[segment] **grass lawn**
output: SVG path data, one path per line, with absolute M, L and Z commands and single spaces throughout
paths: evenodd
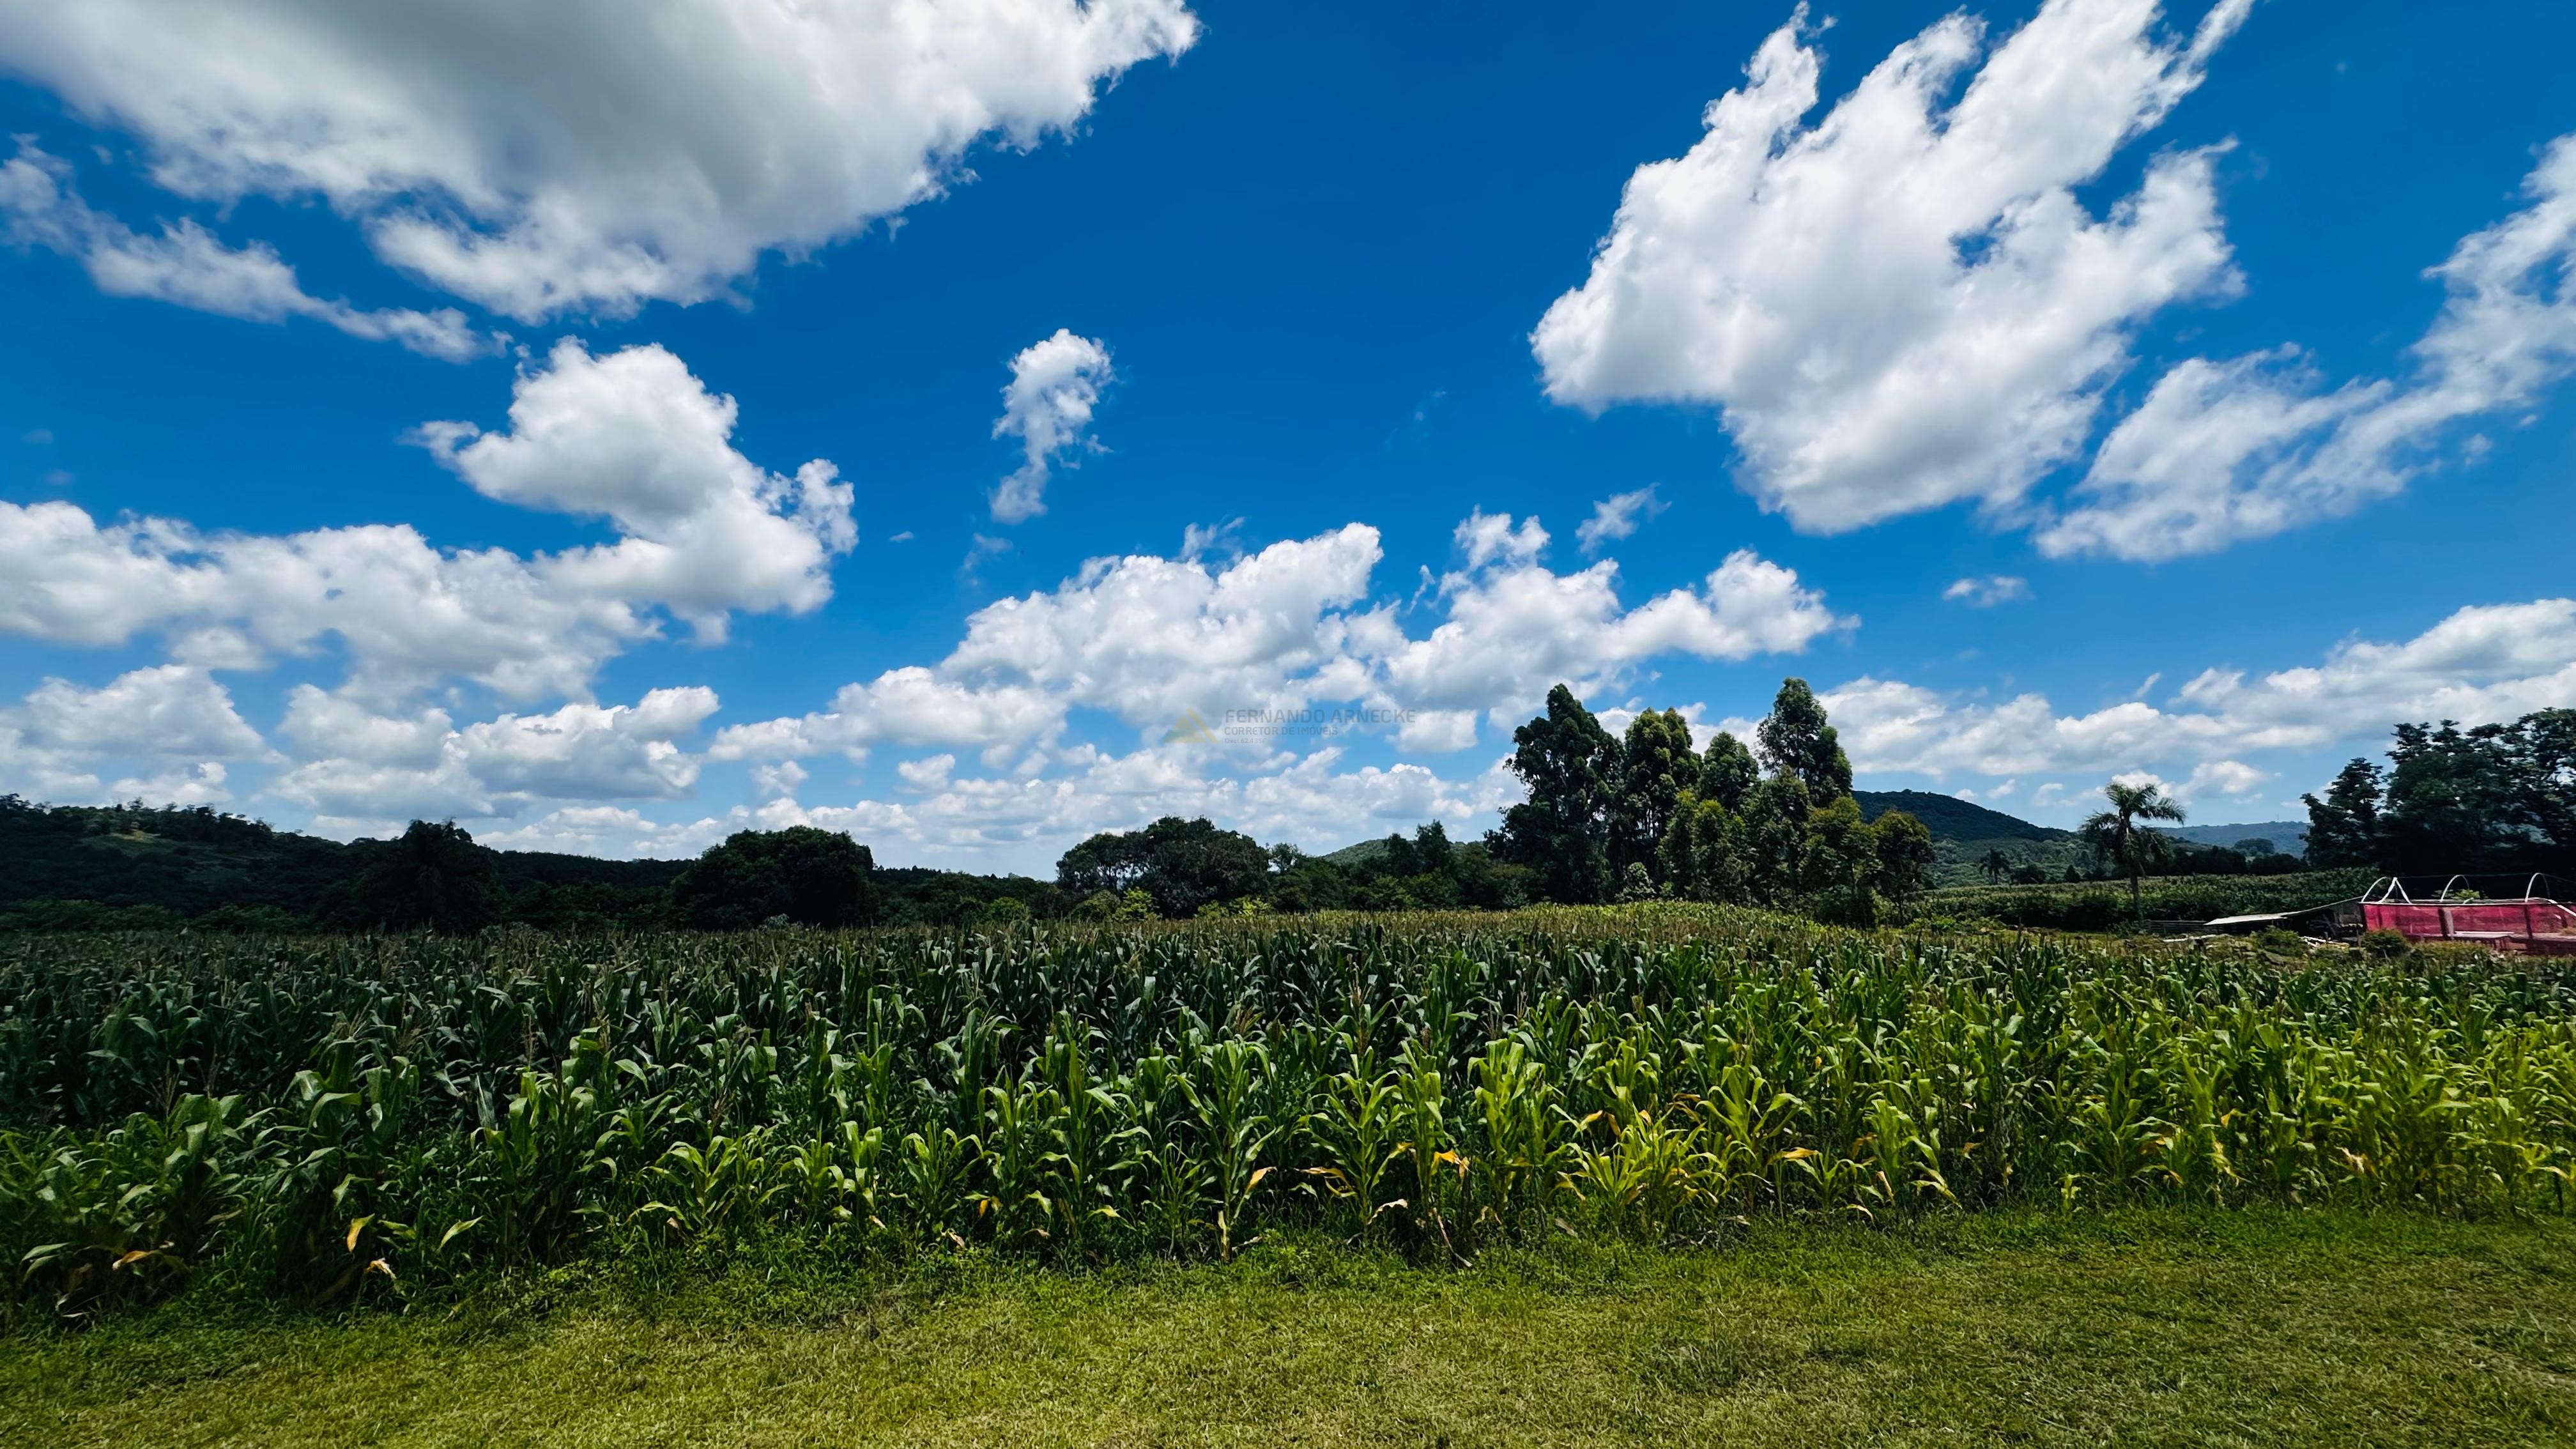
M 1894 1233 L 1763 1227 L 1724 1247 L 1658 1254 L 1563 1249 L 1435 1272 L 1327 1247 L 1269 1244 L 1232 1266 L 1069 1275 L 969 1263 L 906 1283 L 763 1282 L 758 1275 L 571 1275 L 396 1314 L 282 1315 L 209 1296 L 74 1333 L 25 1328 L 0 1339 L 0 1442 L 34 1445 L 663 1444 L 1544 1444 L 2115 1443 L 2500 1445 L 2576 1442 L 2576 1228 L 2564 1223 L 2449 1223 L 2399 1216 L 2164 1211 L 2067 1220 L 2010 1213 Z

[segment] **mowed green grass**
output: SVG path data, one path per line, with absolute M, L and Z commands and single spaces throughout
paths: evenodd
M 321 1319 L 187 1302 L 76 1334 L 23 1330 L 0 1341 L 0 1440 L 11 1444 L 1148 1445 L 1181 1444 L 2535 1444 L 2576 1442 L 2576 1229 L 2564 1223 L 2463 1223 L 2388 1216 L 2163 1211 L 2066 1220 L 2013 1213 L 1893 1233 L 1758 1227 L 1731 1244 L 1690 1251 L 1516 1254 L 1443 1273 L 1320 1245 L 1267 1244 L 1232 1266 L 1082 1275 L 972 1264 L 908 1283 L 764 1282 L 758 1273 L 558 1283 L 413 1310 Z

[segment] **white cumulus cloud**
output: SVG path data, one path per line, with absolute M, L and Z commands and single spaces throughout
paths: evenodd
M 2212 794 L 2241 798 L 2251 794 L 2273 777 L 2271 773 L 2232 759 L 2218 759 L 2197 764 L 2188 779 L 2178 790 L 2179 797 L 2186 801 Z
M 49 799 L 142 798 L 156 803 L 203 804 L 225 800 L 226 762 L 273 758 L 259 732 L 239 715 L 228 691 L 203 669 L 175 663 L 132 670 L 94 688 L 59 678 L 47 678 L 14 707 L 0 708 L 0 787 Z M 121 779 L 101 792 L 97 769 L 112 762 L 152 765 L 153 773 Z
M 2227 294 L 2237 285 L 2204 151 L 2155 156 L 2137 188 L 2096 216 L 2075 195 L 2199 84 L 2208 58 L 2242 21 L 2251 0 L 2219 0 L 2189 37 L 2161 37 L 2155 0 L 2055 0 L 1990 52 L 1980 20 L 1955 13 L 1902 44 L 1811 125 L 1823 62 L 1800 15 L 1760 46 L 1742 87 L 1708 107 L 1705 134 L 1684 156 L 1637 169 L 1583 284 L 1555 301 L 1531 337 L 1551 398 L 1595 411 L 1624 401 L 1716 406 L 1741 455 L 1740 482 L 1803 529 L 1832 532 L 1968 499 L 2009 511 L 2040 478 L 2077 455 L 2140 324 L 2173 303 Z
M 241 759 L 266 753 L 260 734 L 238 715 L 228 692 L 203 669 L 171 664 L 134 670 L 94 690 L 59 678 L 46 680 L 5 716 L 32 746 L 101 758 L 130 756 Z
M 379 717 L 354 701 L 300 688 L 292 698 L 285 732 L 304 756 L 270 783 L 266 793 L 330 819 L 359 823 L 359 830 L 413 816 L 512 817 L 539 801 L 673 800 L 690 794 L 702 763 L 684 744 L 719 707 L 716 693 L 701 686 L 650 690 L 633 706 L 572 703 L 542 714 L 509 713 L 454 729 L 443 710 Z
M 738 829 L 774 828 L 756 823 L 748 812 L 678 824 L 657 823 L 635 809 L 618 806 L 590 805 L 564 807 L 503 828 L 478 831 L 477 842 L 496 849 L 549 852 L 611 857 L 684 858 L 696 855 Z
M 876 848 L 880 860 L 934 863 L 979 870 L 1047 871 L 1066 847 L 1097 831 L 1134 829 L 1165 815 L 1204 816 L 1262 839 L 1324 850 L 1436 819 L 1465 834 L 1521 797 L 1519 783 L 1497 762 L 1466 776 L 1445 776 L 1418 764 L 1353 766 L 1332 746 L 1250 768 L 1201 748 L 1159 744 L 1118 755 L 1086 748 L 1068 753 L 1062 770 L 1047 778 L 1023 776 L 952 778 L 935 755 L 899 772 L 915 798 L 808 804 L 780 797 L 688 821 L 665 823 L 623 806 L 570 805 L 499 828 L 478 831 L 478 840 L 509 848 L 666 857 L 693 854 L 736 830 L 806 825 L 851 833 Z
M 1187 50 L 1198 22 L 1177 0 L 849 0 L 833 4 L 738 4 L 723 0 L 462 1 L 430 7 L 268 0 L 213 6 L 182 0 L 89 0 L 0 8 L 0 66 L 56 93 L 83 119 L 139 137 L 157 183 L 182 196 L 224 203 L 250 195 L 319 198 L 358 225 L 380 258 L 439 288 L 524 320 L 573 309 L 620 315 L 651 299 L 688 303 L 724 294 L 770 250 L 801 256 L 897 214 L 965 179 L 964 157 L 981 140 L 1024 149 L 1080 123 L 1102 87 L 1138 62 Z
M 2221 666 L 2204 670 L 2162 704 L 2135 698 L 2086 713 L 2060 713 L 2043 694 L 2027 693 L 1996 701 L 1962 696 L 1899 681 L 1864 677 L 1821 694 L 1857 771 L 2005 777 L 2163 767 L 2192 768 L 2191 789 L 2238 795 L 2269 779 L 2240 758 L 2252 752 L 2313 750 L 2340 743 L 2376 742 L 2396 722 L 2452 719 L 2467 723 L 2506 721 L 2538 709 L 2576 706 L 2576 599 L 2462 607 L 2411 639 L 2395 642 L 2349 640 L 2329 650 L 2322 662 L 2254 675 Z
M 623 536 L 615 544 L 568 550 L 545 560 L 544 569 L 556 582 L 593 597 L 657 601 L 693 623 L 703 637 L 721 638 L 727 613 L 736 609 L 808 612 L 830 597 L 829 561 L 855 544 L 851 489 L 828 461 L 813 460 L 789 477 L 763 471 L 730 445 L 739 410 L 734 398 L 711 393 L 671 352 L 653 344 L 595 359 L 575 340 L 558 343 L 545 368 L 521 376 L 514 391 L 509 432 L 485 434 L 469 423 L 432 423 L 419 434 L 435 455 L 475 489 L 504 503 L 609 519 Z
M 399 694 L 450 677 L 469 678 L 513 699 L 583 694 L 599 662 L 658 632 L 657 607 L 691 622 L 702 638 L 720 639 L 730 610 L 808 612 L 830 596 L 829 562 L 854 542 L 850 488 L 820 459 L 783 478 L 756 467 L 729 446 L 735 404 L 711 394 L 666 350 L 646 346 L 595 359 L 569 341 L 517 382 L 508 433 L 484 435 L 468 423 L 430 424 L 421 437 L 472 486 L 503 501 L 606 517 L 621 535 L 616 542 L 524 556 L 501 549 L 441 550 L 407 525 L 359 525 L 285 535 L 205 534 L 178 520 L 131 517 L 103 525 L 72 503 L 0 504 L 0 631 L 66 645 L 113 646 L 147 631 L 165 634 L 182 663 L 241 668 L 336 637 L 348 655 L 352 680 L 378 695 Z
M 1448 777 L 1415 763 L 1351 767 L 1337 748 L 1325 747 L 1248 770 L 1216 770 L 1224 758 L 1201 747 L 1162 745 L 1117 755 L 1087 750 L 1054 777 L 951 778 L 911 801 L 860 800 L 843 806 L 774 801 L 739 816 L 768 829 L 795 823 L 848 831 L 901 858 L 1040 871 L 1068 846 L 1097 831 L 1134 829 L 1165 815 L 1206 816 L 1259 838 L 1321 850 L 1439 818 L 1461 831 L 1521 798 L 1518 782 L 1497 763 L 1467 777 Z M 708 820 L 695 828 L 706 836 L 722 827 Z
M 205 761 L 144 776 L 121 778 L 108 787 L 106 795 L 114 801 L 140 800 L 148 804 L 190 807 L 224 804 L 232 800 L 226 767 L 222 762 Z
M 1011 359 L 1011 380 L 1004 390 L 1004 412 L 994 425 L 994 437 L 1018 437 L 1024 451 L 1024 463 L 1001 483 L 990 500 L 993 517 L 1000 522 L 1015 523 L 1045 513 L 1044 492 L 1055 465 L 1095 445 L 1088 434 L 1102 390 L 1115 378 L 1110 356 L 1103 343 L 1062 330 L 1022 350 Z
M 1536 521 L 1477 513 L 1458 529 L 1466 567 L 1443 576 L 1437 588 L 1447 616 L 1424 637 L 1371 640 L 1373 680 L 1391 703 L 1427 712 L 1405 736 L 1417 748 L 1459 748 L 1474 742 L 1474 715 L 1485 711 L 1496 723 L 1534 708 L 1554 682 L 1567 681 L 1584 694 L 1622 680 L 1631 667 L 1664 654 L 1734 662 L 1760 654 L 1801 652 L 1819 636 L 1857 626 L 1857 620 L 1837 615 L 1790 570 L 1741 549 L 1729 555 L 1697 586 L 1671 590 L 1629 610 L 1616 591 L 1618 564 L 1607 559 L 1572 574 L 1557 574 L 1538 561 L 1548 537 Z
M 2445 431 L 2463 419 L 2529 407 L 2543 390 L 2576 368 L 2576 134 L 2553 141 L 2523 185 L 2529 205 L 2467 238 L 2429 275 L 2443 283 L 2448 297 L 2437 319 L 2411 349 L 2415 369 L 2406 380 L 2355 380 L 2329 389 L 2306 355 L 2291 346 L 2220 362 L 2192 358 L 2172 368 L 2102 444 L 2069 512 L 2037 535 L 2043 552 L 2154 560 L 2206 552 L 2339 515 L 2397 491 L 2436 462 Z
M 842 686 L 827 709 L 810 714 L 728 727 L 718 733 L 711 752 L 716 759 L 789 760 L 824 753 L 840 753 L 860 760 L 875 746 L 951 745 L 989 750 L 997 762 L 1062 730 L 1065 702 L 1042 690 L 1007 685 L 979 687 L 940 677 L 923 666 L 904 666 L 884 672 L 873 681 Z
M 1352 692 L 1346 666 L 1354 630 L 1365 627 L 1346 611 L 1364 598 L 1382 547 L 1377 529 L 1356 523 L 1308 539 L 1277 542 L 1224 566 L 1146 555 L 1094 560 L 1054 591 L 998 601 L 969 618 L 965 639 L 941 666 L 942 674 L 980 684 L 1039 689 L 1138 726 L 1166 727 L 1183 708 L 1254 707 L 1307 697 L 1314 690 Z M 1339 665 L 1344 674 L 1317 686 L 1303 683 Z
M 154 798 L 211 799 L 228 788 L 301 809 L 326 833 L 387 834 L 412 817 L 459 819 L 497 843 L 668 855 L 739 829 L 805 822 L 859 831 L 913 858 L 1026 865 L 1093 831 L 1202 812 L 1267 837 L 1324 845 L 1426 819 L 1489 819 L 1516 789 L 1497 765 L 1461 776 L 1410 763 L 1353 765 L 1340 734 L 1393 729 L 1398 750 L 1456 750 L 1476 742 L 1479 720 L 1526 710 L 1556 677 L 1590 688 L 1673 654 L 1728 661 L 1799 649 L 1849 624 L 1790 571 L 1739 549 L 1698 582 L 1626 607 L 1613 561 L 1555 574 L 1539 520 L 1476 512 L 1455 531 L 1458 564 L 1412 604 L 1443 616 L 1424 637 L 1407 634 L 1401 605 L 1372 596 L 1381 535 L 1361 523 L 1216 559 L 1133 555 L 1092 560 L 1061 584 L 977 609 L 946 656 L 845 685 L 813 712 L 737 723 L 700 742 L 718 707 L 707 688 L 656 688 L 629 705 L 572 701 L 459 723 L 467 691 L 423 692 L 489 656 L 429 651 L 445 604 L 565 647 L 546 608 L 570 595 L 545 555 L 442 555 L 406 531 L 382 530 L 376 568 L 316 569 L 349 545 L 339 530 L 288 539 L 207 539 L 146 521 L 110 527 L 40 512 L 12 516 L 62 528 L 15 538 L 20 557 L 53 570 L 14 594 L 0 590 L 1 619 L 113 641 L 150 626 L 197 654 L 93 690 L 57 681 L 0 718 L 0 774 L 55 798 L 98 794 L 103 741 L 154 766 L 130 773 Z M 645 386 L 657 406 L 630 406 L 633 380 L 687 378 L 667 357 L 641 357 L 632 376 L 574 350 L 524 382 L 507 433 L 459 428 L 428 439 L 478 489 L 506 501 L 600 516 L 635 535 L 689 524 L 717 502 L 780 485 L 730 451 L 731 405 L 693 388 Z M 338 687 L 291 685 L 278 731 L 283 761 L 234 712 L 209 668 L 247 668 L 328 628 L 346 640 L 353 667 Z M 636 806 L 691 798 L 711 760 L 743 769 L 753 802 L 687 823 L 658 821 Z M 834 754 L 867 765 L 891 753 L 885 786 L 839 804 L 810 800 L 817 776 L 800 762 Z M 1125 753 L 1074 737 L 1083 712 L 1135 732 Z M 406 558 L 437 575 L 478 568 L 484 589 L 457 578 L 449 600 L 402 573 Z M 1273 711 L 1337 721 L 1320 731 L 1230 728 Z M 497 674 L 483 682 L 576 689 L 587 672 Z M 226 780 L 225 758 L 279 763 L 265 782 Z
M 841 689 L 826 710 L 726 727 L 712 747 L 717 758 L 763 761 L 837 752 L 861 759 L 875 746 L 976 749 L 988 768 L 1040 771 L 1076 709 L 1096 711 L 1158 739 L 1189 711 L 1233 753 L 1256 755 L 1294 737 L 1226 732 L 1228 718 L 1326 704 L 1387 710 L 1404 748 L 1448 751 L 1474 743 L 1478 716 L 1527 710 L 1560 678 L 1591 686 L 1665 654 L 1730 661 L 1802 650 L 1820 636 L 1854 626 L 1787 569 L 1739 549 L 1702 580 L 1627 609 L 1618 598 L 1614 561 L 1561 576 L 1539 562 L 1549 538 L 1538 520 L 1475 512 L 1455 530 L 1462 566 L 1438 579 L 1434 603 L 1446 616 L 1423 638 L 1407 635 L 1392 604 L 1370 605 L 1370 577 L 1382 554 L 1378 530 L 1362 524 L 1266 547 L 1223 564 L 1140 555 L 1094 560 L 1054 590 L 999 601 L 974 613 L 958 646 L 934 666 L 908 665 Z

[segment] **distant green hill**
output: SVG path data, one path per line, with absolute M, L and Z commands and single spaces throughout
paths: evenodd
M 1387 847 L 1385 837 L 1376 837 L 1357 842 L 1325 854 L 1321 858 L 1346 868 L 1355 867 L 1384 853 Z
M 2040 842 L 2072 840 L 2070 831 L 2043 826 L 1952 796 L 1915 790 L 1853 792 L 1865 818 L 1872 820 L 1889 811 L 1904 811 L 1920 818 L 1936 840 L 1989 842 L 2020 841 Z
M 44 806 L 0 795 L 0 929 L 127 928 L 187 922 L 224 930 L 304 928 L 333 918 L 333 902 L 389 843 L 365 839 L 346 843 L 274 829 L 265 823 L 204 808 Z M 659 922 L 670 883 L 689 865 L 683 860 L 623 859 L 502 850 L 489 852 L 507 920 L 548 928 Z M 949 924 L 967 918 L 999 896 L 1018 898 L 1040 917 L 1059 914 L 1062 904 L 1054 884 L 1015 876 L 974 876 L 932 869 L 892 868 L 876 872 L 879 919 L 884 924 Z
M 2201 845 L 2234 848 L 2240 841 L 2251 839 L 2269 840 L 2278 852 L 2294 855 L 2304 855 L 2308 825 L 2303 821 L 2272 821 L 2240 824 L 2188 825 L 2176 827 L 2155 826 L 2159 831 L 2182 841 Z
M 47 807 L 0 796 L 0 912 L 79 902 L 112 911 L 165 912 L 178 919 L 266 926 L 317 919 L 335 891 L 345 888 L 387 844 L 367 839 L 346 843 L 274 829 L 265 823 L 204 808 Z M 664 890 L 687 862 L 607 859 L 539 852 L 492 851 L 491 858 L 513 918 L 548 925 L 584 919 L 629 917 L 657 910 Z M 38 919 L 61 916 L 58 908 L 38 912 Z

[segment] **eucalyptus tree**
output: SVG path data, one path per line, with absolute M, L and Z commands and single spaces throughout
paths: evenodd
M 1776 774 L 1793 776 L 1800 780 L 1814 804 L 1821 806 L 1852 793 L 1853 769 L 1823 706 L 1805 680 L 1793 677 L 1783 681 L 1769 714 L 1757 727 L 1757 740 L 1764 760 Z
M 1547 695 L 1545 712 L 1517 729 L 1509 766 L 1525 784 L 1529 799 L 1506 810 L 1497 840 L 1505 860 L 1530 868 L 1546 898 L 1561 902 L 1598 902 L 1608 893 L 1611 858 L 1607 849 L 1613 788 L 1621 762 L 1620 744 L 1562 682 Z
M 1716 802 L 1730 812 L 1740 813 L 1760 776 L 1760 770 L 1752 752 L 1733 734 L 1720 730 L 1709 742 L 1700 760 L 1697 793 L 1701 800 Z
M 1683 795 L 1697 784 L 1701 766 L 1692 751 L 1689 727 L 1676 710 L 1646 710 L 1637 714 L 1625 732 L 1611 779 L 1610 815 L 1613 869 L 1642 864 L 1652 869 L 1656 853 L 1678 811 Z

